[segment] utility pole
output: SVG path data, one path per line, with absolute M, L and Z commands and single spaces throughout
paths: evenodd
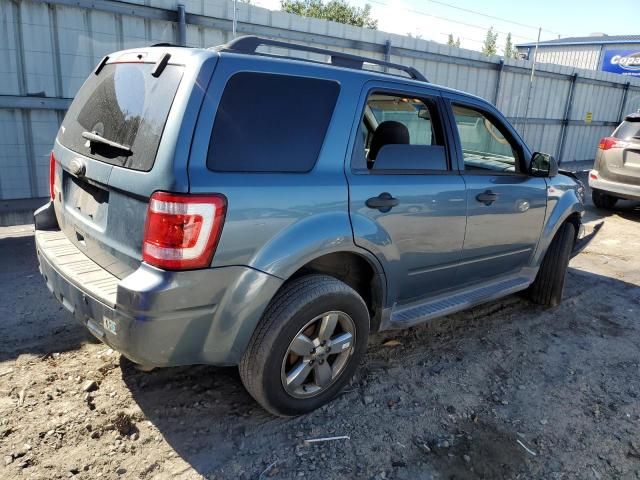
M 526 133 L 528 125 L 528 116 L 530 97 L 534 79 L 537 56 L 538 46 L 540 41 L 541 31 L 541 27 L 539 27 L 537 39 L 534 52 L 534 56 L 532 65 L 531 70 L 530 81 L 527 93 L 525 112 L 524 119 L 525 117 L 525 122 L 523 130 L 523 135 L 526 141 Z

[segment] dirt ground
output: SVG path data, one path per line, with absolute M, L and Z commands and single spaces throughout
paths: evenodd
M 624 202 L 611 214 L 588 207 L 589 222 L 606 215 L 605 227 L 587 250 L 571 262 L 564 302 L 558 307 L 547 311 L 516 296 L 399 333 L 386 333 L 371 337 L 368 356 L 351 385 L 333 403 L 303 418 L 281 419 L 266 414 L 244 391 L 236 369 L 200 366 L 140 372 L 106 346 L 92 342 L 68 313 L 51 297 L 38 273 L 31 228 L 0 228 L 0 478 L 201 478 L 222 479 L 309 478 L 408 479 L 451 478 L 638 479 L 640 470 L 640 205 Z M 346 439 L 309 444 L 304 440 L 347 435 Z

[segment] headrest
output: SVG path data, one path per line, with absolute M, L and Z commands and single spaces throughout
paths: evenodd
M 375 160 L 380 150 L 384 145 L 395 144 L 410 144 L 410 137 L 408 129 L 404 124 L 396 121 L 384 121 L 378 125 L 372 136 L 369 153 L 369 160 Z

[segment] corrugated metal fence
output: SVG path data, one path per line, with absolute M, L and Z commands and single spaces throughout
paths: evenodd
M 0 0 L 0 200 L 42 197 L 47 195 L 48 153 L 65 109 L 88 74 L 103 55 L 116 50 L 166 42 L 205 47 L 224 43 L 231 38 L 233 2 L 224 0 L 141 0 L 134 2 L 79 0 Z M 239 3 L 237 34 L 255 34 L 384 59 L 413 66 L 425 74 L 432 82 L 474 93 L 495 103 L 511 120 L 534 149 L 554 154 L 564 162 L 592 159 L 599 138 L 608 135 L 624 114 L 640 109 L 640 80 L 609 74 L 552 65 L 537 65 L 534 83 L 530 84 L 531 62 L 488 57 L 478 53 L 422 40 L 287 14 Z

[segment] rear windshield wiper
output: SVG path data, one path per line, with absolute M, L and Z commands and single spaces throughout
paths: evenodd
M 121 144 L 114 141 L 109 140 L 97 134 L 92 132 L 85 131 L 82 133 L 82 137 L 88 140 L 92 143 L 96 143 L 108 146 L 117 150 L 122 151 L 126 155 L 131 155 L 132 153 L 131 148 Z

